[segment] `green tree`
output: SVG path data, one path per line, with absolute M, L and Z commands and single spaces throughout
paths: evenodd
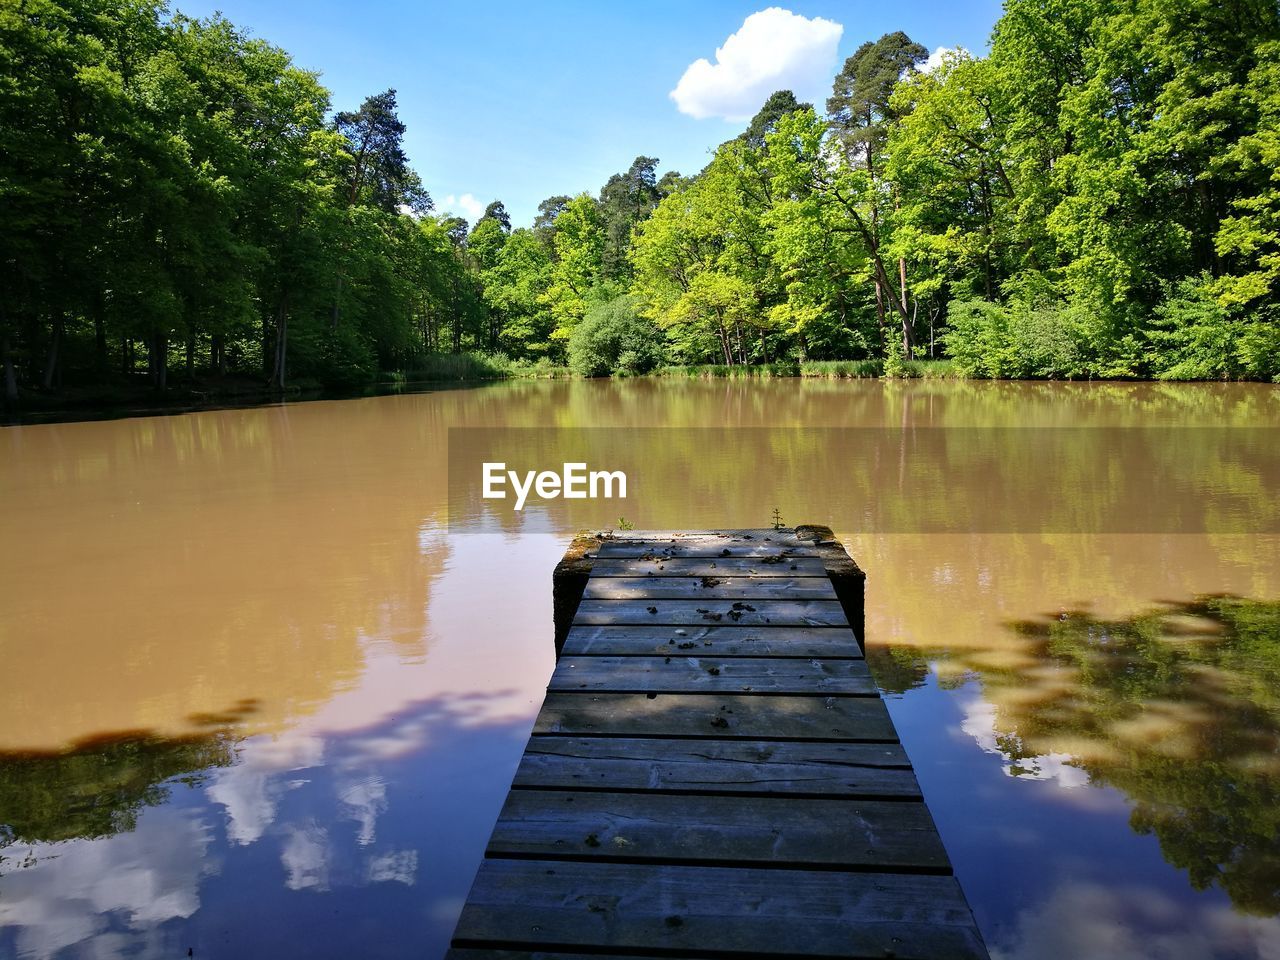
M 542 296 L 551 283 L 552 264 L 545 247 L 532 230 L 519 229 L 513 232 L 501 250 L 493 266 L 483 273 L 484 299 L 493 313 L 500 318 L 499 347 L 510 356 L 538 358 L 547 356 L 553 352 L 552 334 L 554 319 Z
M 812 110 L 812 104 L 799 102 L 791 90 L 781 90 L 773 93 L 752 119 L 747 128 L 738 139 L 757 151 L 765 148 L 767 135 L 776 131 L 779 119 L 799 111 Z
M 661 331 L 639 313 L 637 300 L 633 295 L 625 294 L 609 299 L 598 300 L 589 307 L 582 322 L 575 327 L 569 339 L 568 354 L 570 367 L 581 377 L 601 377 L 616 373 L 632 375 L 648 373 L 663 361 Z
M 640 156 L 635 159 L 626 173 L 611 176 L 600 192 L 599 205 L 600 221 L 604 236 L 601 268 L 603 279 L 613 281 L 627 281 L 632 273 L 628 257 L 633 228 L 647 217 L 660 199 L 655 171 L 658 162 L 656 158 Z
M 554 258 L 550 285 L 543 295 L 543 302 L 549 309 L 555 324 L 551 337 L 564 342 L 585 313 L 587 297 L 592 288 L 603 279 L 603 264 L 605 237 L 596 200 L 584 193 L 571 199 L 555 219 Z
M 780 278 L 769 252 L 763 219 L 769 205 L 760 153 L 737 140 L 721 145 L 705 171 L 663 200 L 648 220 L 636 228 L 632 256 L 636 274 L 634 290 L 640 294 L 646 314 L 667 330 L 680 354 L 691 361 L 717 356 L 727 364 L 747 363 L 757 351 L 763 360 L 769 358 L 767 331 L 774 327 L 768 311 L 780 296 Z
M 846 161 L 851 165 L 866 170 L 868 183 L 860 191 L 858 205 L 866 208 L 865 214 L 856 214 L 860 232 L 865 233 L 877 267 L 875 283 L 877 316 L 883 326 L 885 316 L 885 298 L 892 295 L 881 251 L 884 241 L 879 235 L 885 214 L 881 185 L 884 174 L 880 167 L 880 160 L 891 125 L 899 119 L 897 111 L 902 104 L 892 100 L 893 90 L 903 76 L 927 58 L 927 50 L 899 31 L 862 44 L 846 62 L 835 79 L 827 107 L 834 133 L 843 147 Z M 905 258 L 899 256 L 897 264 L 898 291 L 895 303 L 900 312 L 903 354 L 909 359 L 913 350 L 912 326 L 908 314 L 908 288 Z

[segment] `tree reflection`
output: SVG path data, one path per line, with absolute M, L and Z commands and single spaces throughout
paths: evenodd
M 1040 663 L 1034 670 L 981 668 L 985 696 L 997 706 L 997 746 L 1017 776 L 1020 761 L 1063 752 L 1096 783 L 1120 788 L 1134 803 L 1129 824 L 1140 833 L 1156 835 L 1167 862 L 1186 871 L 1197 890 L 1219 884 L 1240 911 L 1261 915 L 1280 913 L 1280 603 L 1218 596 L 1161 605 L 1160 609 L 1127 619 L 1107 620 L 1076 611 L 1041 621 L 1020 621 L 1012 624 Z
M 169 780 L 198 785 L 212 768 L 230 766 L 237 760 L 236 739 L 224 729 L 183 737 L 162 737 L 143 730 L 84 739 L 65 751 L 0 752 L 0 849 L 12 842 L 53 842 L 79 838 L 99 838 L 134 830 L 141 810 L 162 804 L 169 798 Z

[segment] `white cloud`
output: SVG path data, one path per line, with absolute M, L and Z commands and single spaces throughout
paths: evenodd
M 820 17 L 809 19 L 775 6 L 749 15 L 739 29 L 716 50 L 714 64 L 703 57 L 691 63 L 670 95 L 681 112 L 699 119 L 718 117 L 731 121 L 749 120 L 772 92 L 790 88 L 800 100 L 821 101 L 826 94 L 834 71 L 837 45 L 843 32 L 843 25 Z
M 962 46 L 950 47 L 939 46 L 930 54 L 925 63 L 920 66 L 920 71 L 924 73 L 932 73 L 944 64 L 944 60 L 962 56 L 968 56 L 968 51 Z
M 470 193 L 465 193 L 459 196 L 451 194 L 447 196 L 438 204 L 437 212 L 444 215 L 452 214 L 462 216 L 473 223 L 483 215 L 486 205 Z

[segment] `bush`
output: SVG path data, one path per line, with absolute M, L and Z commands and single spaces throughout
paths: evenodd
M 327 387 L 349 387 L 369 384 L 377 379 L 378 369 L 374 352 L 354 328 L 344 325 L 335 330 L 298 323 L 290 332 L 288 351 L 288 378 L 308 378 L 318 381 Z
M 1208 277 L 1186 279 L 1170 290 L 1170 295 L 1157 309 L 1148 338 L 1155 347 L 1153 365 L 1155 376 L 1165 380 L 1249 379 L 1273 379 L 1280 376 L 1280 328 L 1262 311 L 1247 319 L 1235 316 L 1210 294 Z
M 671 378 L 700 379 L 763 379 L 796 377 L 800 371 L 794 362 L 782 361 L 765 364 L 736 365 L 714 364 L 667 366 L 654 371 L 655 376 Z
M 1072 310 L 1064 301 L 1043 299 L 1029 300 L 1015 299 L 1006 306 L 983 300 L 953 302 L 948 309 L 949 330 L 941 339 L 957 371 L 964 377 L 1020 379 L 1029 378 L 1052 379 L 1079 376 L 1084 370 L 1072 320 Z
M 450 381 L 499 379 L 511 376 L 513 365 L 504 354 L 491 355 L 477 352 L 441 353 L 427 354 L 416 361 L 412 370 L 406 374 L 411 381 Z
M 835 379 L 854 378 L 880 378 L 884 372 L 884 361 L 877 359 L 855 360 L 807 361 L 800 364 L 799 372 L 802 377 Z
M 663 361 L 663 334 L 651 321 L 639 315 L 637 309 L 638 300 L 632 295 L 623 295 L 590 306 L 584 318 L 573 330 L 568 343 L 569 365 L 574 374 L 585 377 L 603 377 L 611 374 L 636 375 L 650 372 Z
M 963 379 L 962 375 L 954 363 L 946 360 L 932 360 L 921 359 L 917 360 L 903 361 L 901 376 L 905 378 L 930 379 Z

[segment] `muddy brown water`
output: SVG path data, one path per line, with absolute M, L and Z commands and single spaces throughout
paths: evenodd
M 0 956 L 369 956 L 441 956 L 552 670 L 550 570 L 577 528 L 625 519 L 643 527 L 764 526 L 776 507 L 787 522 L 829 522 L 868 573 L 868 655 L 988 944 L 1000 957 L 1280 957 L 1280 477 L 1268 432 L 1280 426 L 1280 388 L 1263 385 L 1037 384 L 633 381 L 511 383 L 419 394 L 99 422 L 0 427 Z M 636 486 L 626 502 L 540 505 L 519 515 L 449 481 L 450 427 L 456 464 L 470 428 L 560 428 L 538 451 L 554 460 L 575 450 L 578 428 L 605 428 Z M 1076 437 L 1067 452 L 1008 446 L 1008 430 Z

